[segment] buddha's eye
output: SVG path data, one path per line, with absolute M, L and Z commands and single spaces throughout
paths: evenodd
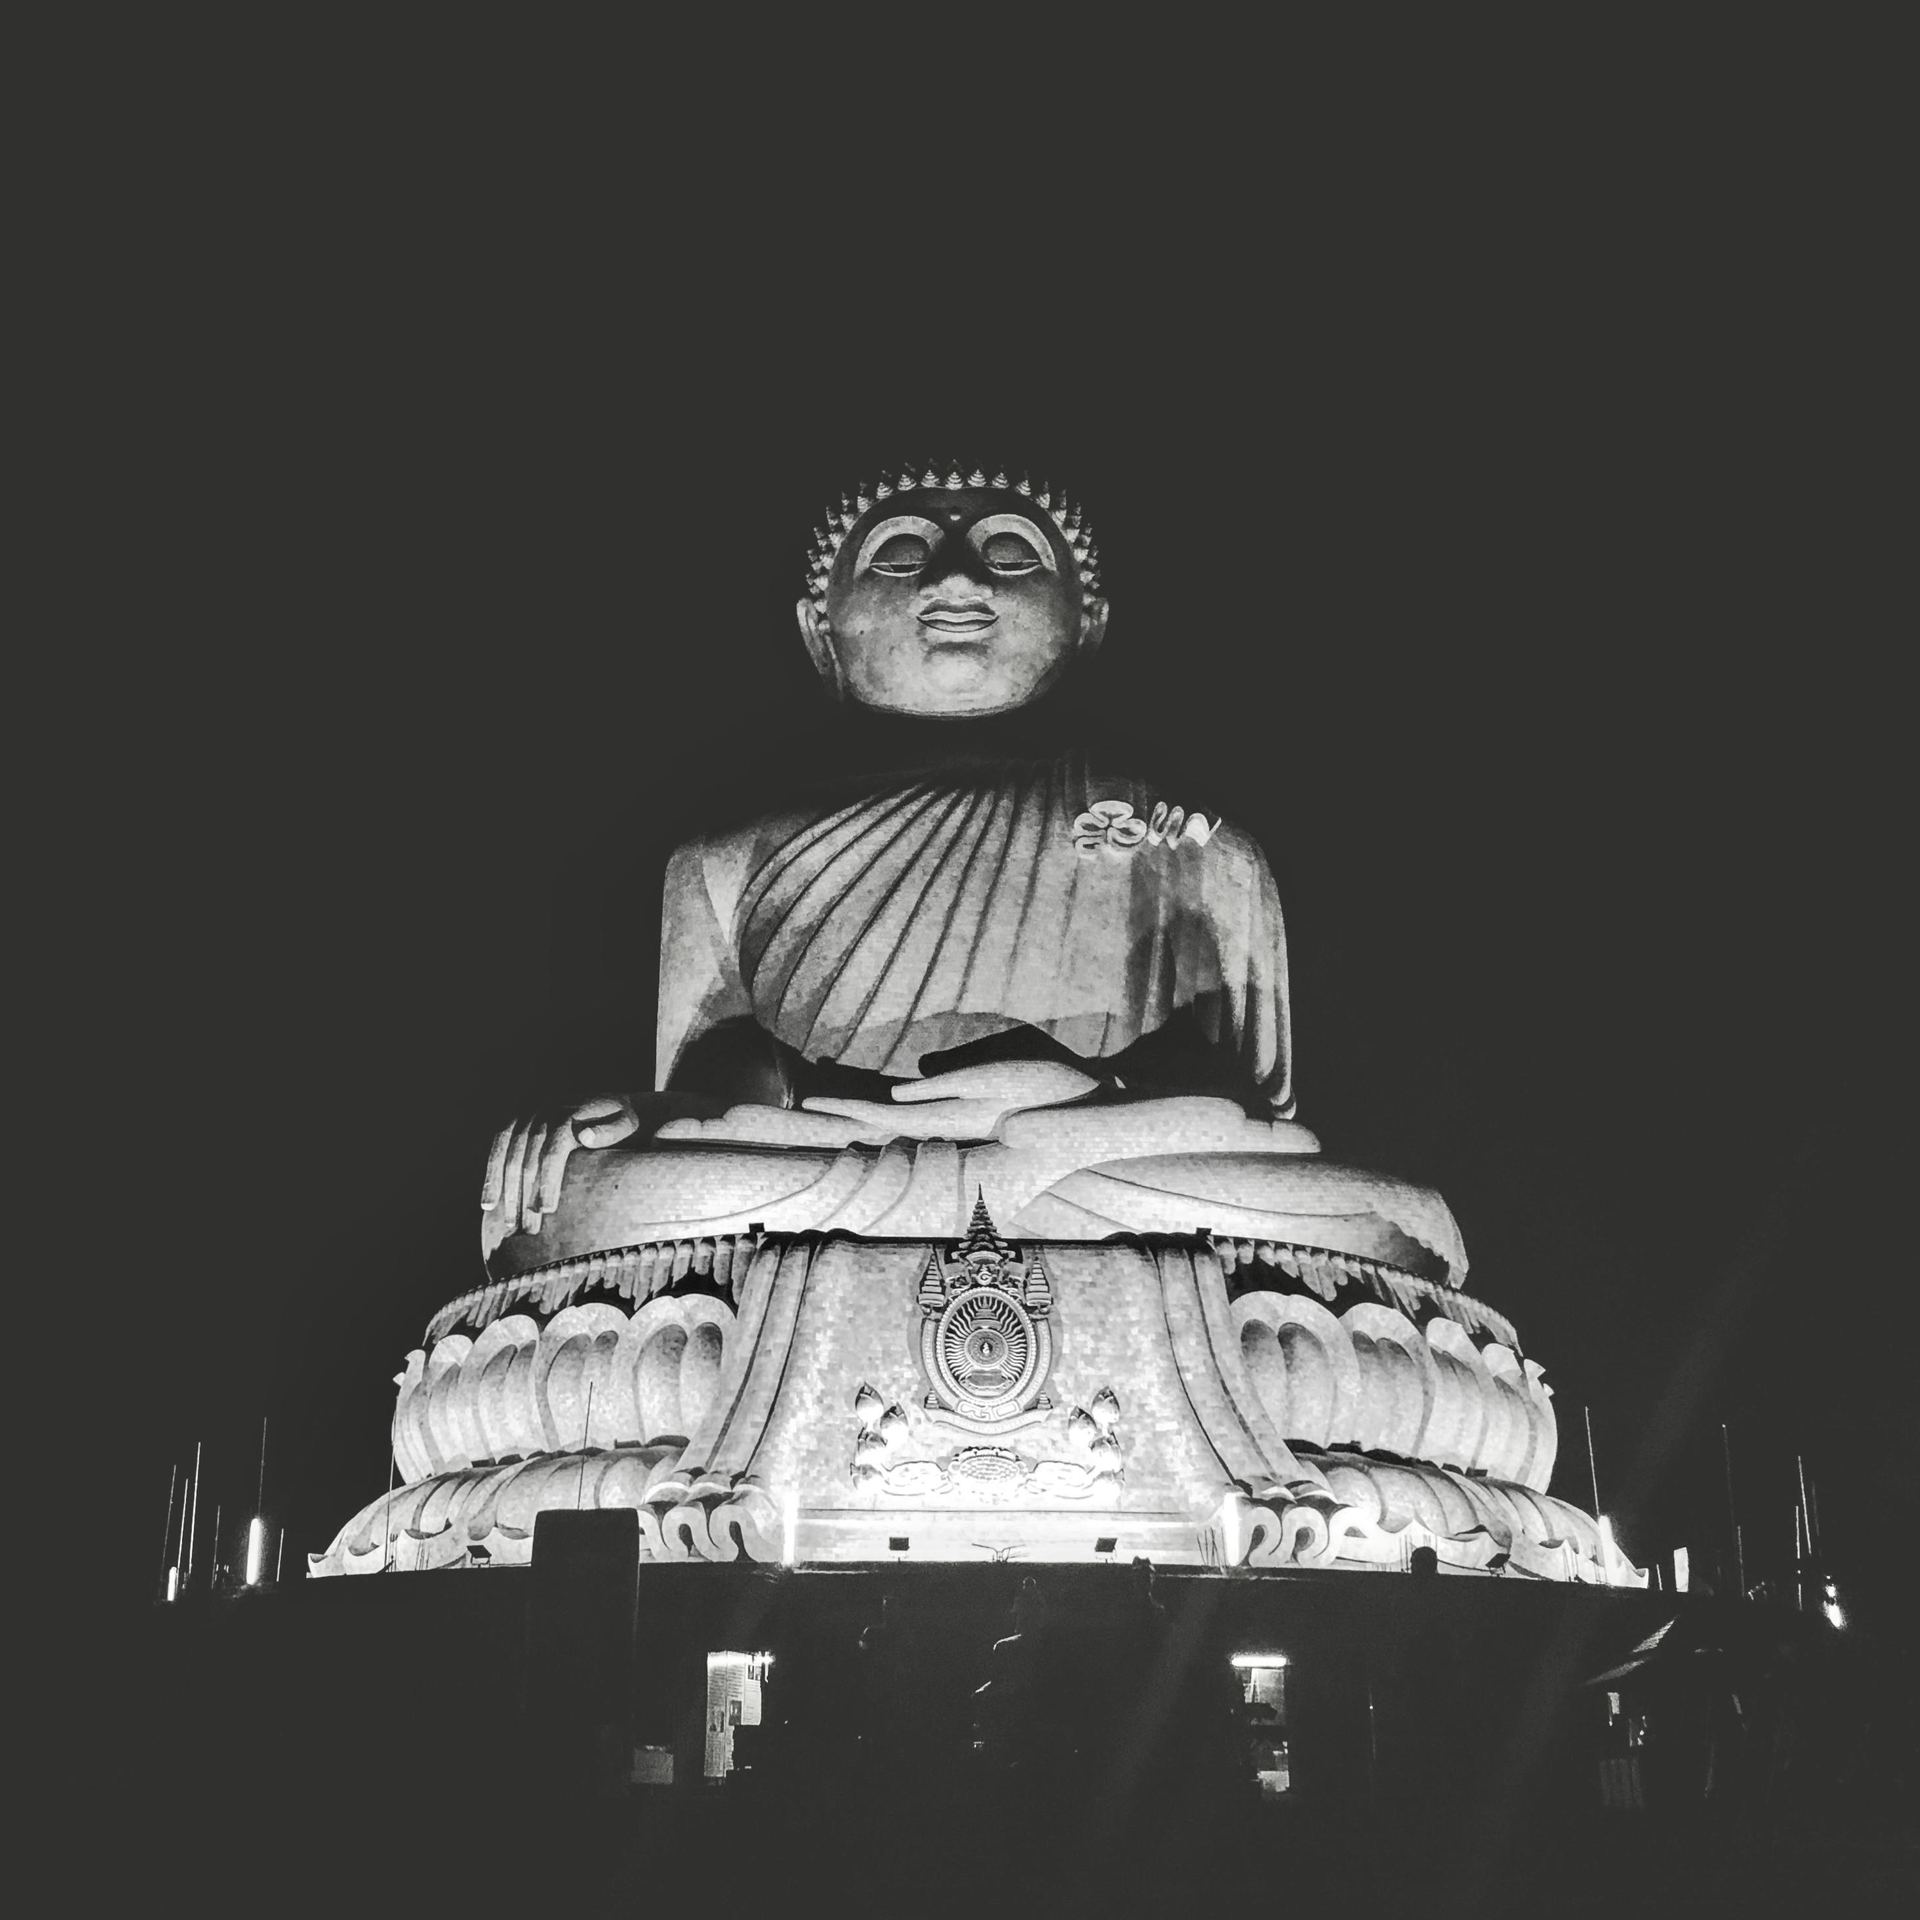
M 924 570 L 931 556 L 930 542 L 918 535 L 902 533 L 887 538 L 868 562 L 869 571 L 896 578 L 911 577 Z
M 994 532 L 983 542 L 982 555 L 991 571 L 1001 576 L 1020 576 L 1036 571 L 1043 563 L 1028 541 L 1017 534 L 1004 530 Z

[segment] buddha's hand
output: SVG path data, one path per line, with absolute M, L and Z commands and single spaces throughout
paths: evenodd
M 987 1140 L 1008 1115 L 1034 1109 L 1061 1106 L 1083 1099 L 1101 1086 L 1099 1080 L 1059 1061 L 1013 1061 L 969 1066 L 892 1087 L 891 1103 L 817 1095 L 804 1101 L 806 1111 L 837 1115 L 861 1127 L 855 1138 L 872 1145 L 899 1139 Z
M 544 1217 L 558 1208 L 568 1159 L 576 1147 L 601 1148 L 616 1144 L 636 1132 L 640 1122 L 631 1101 L 623 1096 L 602 1096 L 586 1100 L 558 1119 L 535 1118 L 519 1121 L 501 1130 L 494 1140 L 486 1166 L 481 1197 L 483 1258 L 516 1232 L 539 1232 Z

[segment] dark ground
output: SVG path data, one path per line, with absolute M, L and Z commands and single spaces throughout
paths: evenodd
M 1048 1732 L 974 1751 L 975 1695 L 1022 1570 L 996 1567 L 773 1574 L 695 1566 L 640 1569 L 634 1664 L 581 1662 L 598 1603 L 533 1571 L 341 1581 L 155 1613 L 138 1649 L 143 1689 L 127 1777 L 142 1782 L 127 1839 L 143 1862 L 175 1861 L 195 1833 L 202 1898 L 212 1911 L 413 1911 L 426 1902 L 477 1911 L 645 1912 L 670 1899 L 725 1913 L 796 1901 L 806 1912 L 850 1902 L 910 1914 L 1190 1911 L 1227 1899 L 1312 1900 L 1343 1911 L 1741 1913 L 1817 1896 L 1851 1915 L 1902 1912 L 1918 1888 L 1911 1697 L 1835 1637 L 1769 1610 L 1686 1603 L 1673 1632 L 1690 1647 L 1676 1672 L 1614 1683 L 1652 1729 L 1641 1755 L 1645 1811 L 1605 1812 L 1597 1772 L 1615 1734 L 1592 1678 L 1676 1612 L 1657 1596 L 1574 1592 L 1508 1580 L 1161 1575 L 1165 1614 L 1143 1641 L 1124 1570 L 1044 1571 Z M 738 1736 L 746 1769 L 715 1788 L 621 1790 L 596 1783 L 592 1719 L 623 1694 L 632 1714 L 618 1739 L 672 1745 L 713 1646 L 774 1652 L 762 1730 Z M 1275 1807 L 1255 1801 L 1216 1687 L 1231 1650 L 1286 1650 L 1293 1796 Z M 901 1595 L 911 1710 L 892 1716 L 859 1644 L 886 1591 Z M 1709 1787 L 1701 1729 L 1720 1738 Z

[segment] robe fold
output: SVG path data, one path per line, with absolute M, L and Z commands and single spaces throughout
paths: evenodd
M 1005 765 L 985 775 L 900 780 L 846 803 L 777 816 L 681 847 L 668 867 L 663 916 L 658 1066 L 661 1087 L 702 1035 L 746 1018 L 802 1056 L 904 1079 L 922 1074 L 921 1059 L 1018 1026 L 1032 1027 L 1089 1062 L 1111 1059 L 1183 1014 L 1278 1118 L 1293 1113 L 1284 929 L 1277 889 L 1259 846 L 1230 824 L 1176 845 L 1087 833 L 1083 820 L 1093 802 L 1122 802 L 1143 822 L 1165 796 L 1143 781 L 1095 775 L 1079 757 Z

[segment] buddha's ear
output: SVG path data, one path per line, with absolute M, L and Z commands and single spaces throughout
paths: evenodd
M 1098 649 L 1105 635 L 1110 605 L 1103 597 L 1091 596 L 1084 600 L 1080 617 L 1080 636 L 1077 652 L 1083 657 L 1090 655 Z
M 845 699 L 845 687 L 831 629 L 821 608 L 810 597 L 804 597 L 796 603 L 796 612 L 802 637 L 810 658 L 832 697 L 837 701 Z

